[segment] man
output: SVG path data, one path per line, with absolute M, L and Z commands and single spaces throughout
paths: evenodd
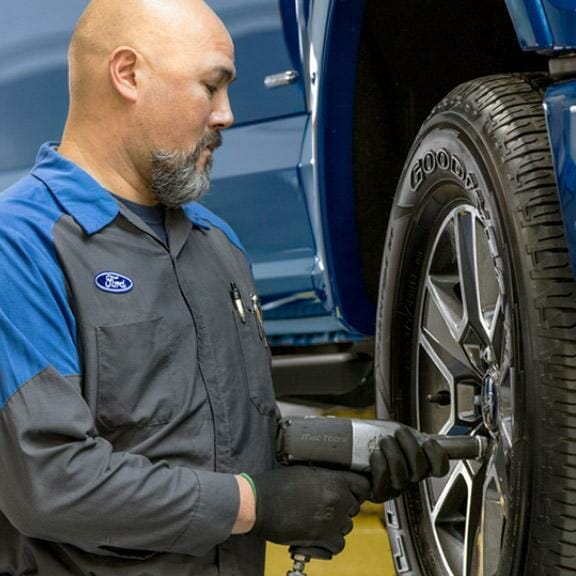
M 221 143 L 220 133 L 234 122 L 226 90 L 235 76 L 233 43 L 221 22 L 201 0 L 93 0 L 81 19 L 70 46 L 70 112 L 61 144 L 44 144 L 32 173 L 0 196 L 0 576 L 258 575 L 262 574 L 265 539 L 286 544 L 317 545 L 338 553 L 362 501 L 368 496 L 381 502 L 428 475 L 446 472 L 446 456 L 434 442 L 421 449 L 407 429 L 374 454 L 372 482 L 357 474 L 307 468 L 278 468 L 273 454 L 277 415 L 271 383 L 268 349 L 262 334 L 255 288 L 241 245 L 230 227 L 195 202 L 207 189 L 213 150 Z

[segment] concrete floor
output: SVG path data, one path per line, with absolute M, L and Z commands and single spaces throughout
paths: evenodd
M 354 520 L 354 529 L 346 538 L 346 546 L 343 552 L 330 561 L 314 560 L 307 566 L 306 571 L 307 576 L 394 576 L 395 574 L 387 533 L 381 520 L 382 506 L 365 502 L 360 513 Z M 329 415 L 343 417 L 366 418 L 374 418 L 373 410 L 354 411 L 349 409 L 336 407 L 321 410 L 294 405 L 278 403 L 283 416 L 296 415 Z M 265 576 L 285 576 L 292 564 L 287 547 L 269 544 L 267 550 L 267 558 Z

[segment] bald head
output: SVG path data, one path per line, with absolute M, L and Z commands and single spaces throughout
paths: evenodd
M 191 58 L 196 50 L 200 49 L 208 36 L 215 37 L 220 33 L 223 43 L 232 44 L 225 27 L 207 5 L 201 0 L 92 0 L 80 19 L 70 44 L 70 69 L 72 98 L 82 98 L 98 92 L 98 83 L 106 73 L 107 61 L 118 47 L 131 48 L 152 66 L 173 67 L 182 65 L 182 56 Z

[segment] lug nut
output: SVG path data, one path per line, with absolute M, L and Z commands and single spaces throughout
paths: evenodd
M 481 359 L 487 366 L 492 364 L 494 363 L 496 359 L 494 353 L 494 352 L 490 346 L 488 346 L 482 351 L 481 355 Z
M 451 404 L 451 395 L 449 391 L 441 390 L 433 394 L 429 394 L 426 396 L 426 400 L 431 403 L 436 404 L 442 406 L 446 406 Z

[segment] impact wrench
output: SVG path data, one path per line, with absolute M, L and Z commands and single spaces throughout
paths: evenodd
M 370 471 L 370 457 L 373 451 L 379 448 L 380 438 L 393 435 L 402 425 L 391 421 L 350 419 L 330 417 L 289 417 L 280 421 L 277 440 L 277 455 L 279 460 L 286 464 L 312 464 L 364 473 Z M 473 460 L 481 459 L 487 451 L 488 439 L 481 436 L 462 436 L 428 435 L 412 430 L 422 440 L 435 439 L 446 452 L 450 460 L 468 459 Z M 294 564 L 286 576 L 306 576 L 304 572 L 305 565 L 313 558 L 330 560 L 333 554 L 322 548 L 306 548 L 291 546 L 290 551 Z

